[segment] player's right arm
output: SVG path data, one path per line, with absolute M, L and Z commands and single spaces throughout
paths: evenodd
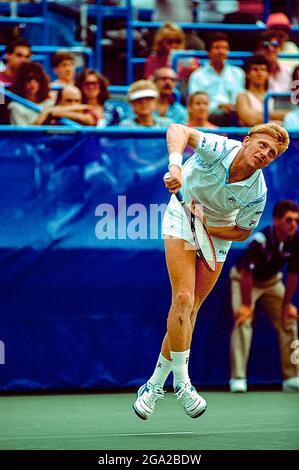
M 170 178 L 164 179 L 165 185 L 169 190 L 171 192 L 176 192 L 180 189 L 182 185 L 181 172 L 183 156 L 183 153 L 187 145 L 189 145 L 194 148 L 197 144 L 200 136 L 199 131 L 185 126 L 183 125 L 173 123 L 169 125 L 166 135 L 166 138 L 169 155 L 169 167 Z
M 198 142 L 200 137 L 200 133 L 195 129 L 184 126 L 184 125 L 173 123 L 169 125 L 166 135 L 166 139 L 167 143 L 168 151 L 170 155 L 176 152 L 183 154 L 184 151 L 187 145 L 192 146 L 190 147 L 195 148 Z
M 215 159 L 221 154 L 223 147 L 223 143 L 228 139 L 225 137 L 206 133 L 178 124 L 173 123 L 169 125 L 166 136 L 169 155 L 169 170 L 171 177 L 166 182 L 164 178 L 166 187 L 173 192 L 177 191 L 182 186 L 181 177 L 182 155 L 187 145 L 194 149 L 198 148 L 201 155 L 208 159 L 211 158 Z

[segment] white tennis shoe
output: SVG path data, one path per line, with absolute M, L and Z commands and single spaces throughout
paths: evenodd
M 229 382 L 230 387 L 230 391 L 234 393 L 242 393 L 247 392 L 247 382 L 245 378 L 231 378 Z
M 299 392 L 299 377 L 297 376 L 293 377 L 291 377 L 283 381 L 283 391 L 292 392 Z
M 154 411 L 155 406 L 158 399 L 163 399 L 165 392 L 161 385 L 152 385 L 149 381 L 147 383 L 140 387 L 137 393 L 137 398 L 134 404 L 133 403 L 133 408 L 137 416 L 143 420 L 147 420 L 151 416 Z
M 175 390 L 175 394 L 180 401 L 183 408 L 187 415 L 192 418 L 196 418 L 200 416 L 205 412 L 207 408 L 207 404 L 204 398 L 198 394 L 198 393 L 191 383 L 180 383 L 176 386 Z

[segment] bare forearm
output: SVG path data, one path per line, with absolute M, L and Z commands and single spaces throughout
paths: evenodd
M 83 125 L 95 125 L 95 123 L 92 115 L 91 114 L 87 114 L 80 112 L 62 110 L 60 111 L 55 110 L 52 114 L 54 117 L 61 118 L 66 118 L 74 121 L 79 123 Z
M 274 120 L 278 120 L 282 121 L 283 120 L 285 115 L 288 111 L 286 110 L 275 110 L 270 113 L 270 119 Z
M 208 228 L 210 235 L 215 236 L 222 239 L 232 241 L 243 241 L 247 239 L 251 233 L 251 230 L 245 230 L 240 228 L 236 226 L 231 226 L 217 227 L 209 226 Z

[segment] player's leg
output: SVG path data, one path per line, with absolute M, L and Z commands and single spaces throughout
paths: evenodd
M 198 312 L 202 304 L 212 290 L 216 283 L 219 277 L 224 263 L 218 261 L 215 272 L 209 272 L 205 267 L 202 261 L 197 257 L 196 272 L 196 279 L 194 301 L 191 316 L 192 332 L 194 329 Z
M 166 252 L 167 264 L 172 287 L 172 304 L 169 313 L 167 325 L 167 331 L 168 337 L 164 340 L 163 347 L 169 346 L 172 361 L 173 383 L 176 395 L 187 415 L 193 418 L 196 418 L 203 414 L 207 407 L 205 399 L 200 396 L 192 385 L 189 377 L 188 366 L 191 342 L 193 330 L 192 319 L 192 313 L 194 309 L 198 264 L 198 258 L 194 250 L 191 251 L 192 256 L 189 255 L 190 251 L 185 251 L 184 245 L 175 245 L 175 250 L 172 243 L 168 243 L 166 247 Z M 199 275 L 205 278 L 209 273 L 204 268 Z M 182 247 L 184 250 L 184 255 L 181 251 Z
M 191 335 L 192 337 L 198 311 L 203 302 L 213 288 L 220 274 L 223 264 L 218 262 L 216 271 L 212 273 L 208 272 L 203 263 L 198 257 L 196 260 L 196 275 L 194 297 L 190 320 L 191 324 Z M 207 407 L 206 401 L 197 391 L 192 385 L 191 382 L 180 383 L 176 385 L 175 393 L 180 401 L 186 414 L 193 418 L 198 417 L 204 413 Z
M 157 399 L 163 397 L 163 386 L 172 366 L 176 382 L 190 382 L 188 371 L 188 361 L 192 332 L 191 320 L 191 315 L 194 299 L 196 262 L 196 251 L 193 249 L 186 249 L 186 241 L 171 237 L 165 240 L 165 245 L 166 259 L 172 290 L 172 301 L 168 316 L 167 325 L 167 335 L 164 339 L 161 352 L 155 370 L 148 382 L 139 389 L 137 399 L 134 405 L 134 410 L 141 418 L 146 419 L 151 415 L 154 409 Z

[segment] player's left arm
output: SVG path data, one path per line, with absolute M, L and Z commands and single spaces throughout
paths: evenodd
M 220 227 L 208 226 L 209 233 L 211 236 L 215 236 L 221 239 L 232 241 L 243 241 L 247 239 L 253 231 L 250 229 L 243 229 L 235 225 L 233 226 L 228 226 Z

